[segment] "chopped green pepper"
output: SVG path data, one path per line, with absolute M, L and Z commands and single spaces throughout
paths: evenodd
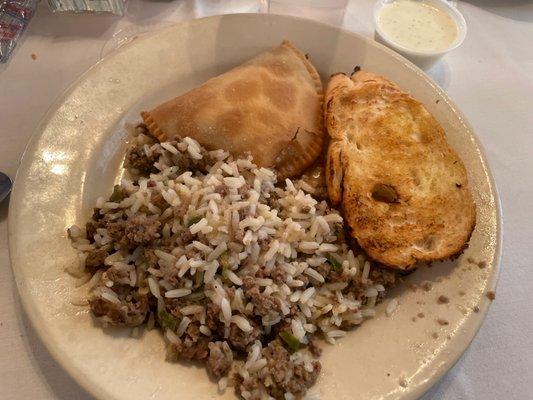
M 203 286 L 201 287 L 190 294 L 182 298 L 192 301 L 200 300 L 204 298 L 205 296 L 204 290 Z
M 225 281 L 228 279 L 228 268 L 224 267 L 222 269 L 221 276 L 224 282 Z
M 194 280 L 193 287 L 196 288 L 200 288 L 203 284 L 204 272 L 199 270 L 197 270 L 194 276 Z
M 279 334 L 280 338 L 285 342 L 290 349 L 294 352 L 298 351 L 300 347 L 300 342 L 295 336 L 290 333 L 286 331 L 280 331 Z
M 226 250 L 219 256 L 220 264 L 223 268 L 229 268 L 229 252 Z
M 169 330 L 175 331 L 177 325 L 175 320 L 166 310 L 162 309 L 163 310 L 160 310 L 158 314 L 159 318 L 159 322 L 161 326 L 165 329 L 171 329 Z
M 221 276 L 223 281 L 226 283 L 229 281 L 228 274 L 229 269 L 230 271 L 229 257 L 229 253 L 230 252 L 226 251 L 221 254 L 219 258 L 220 264 L 222 268 Z
M 115 202 L 119 203 L 120 202 L 126 197 L 124 192 L 120 185 L 115 185 L 113 191 L 113 192 L 109 199 L 111 202 Z
M 326 258 L 328 261 L 332 266 L 336 272 L 340 274 L 341 272 L 342 274 L 343 270 L 342 264 L 337 261 L 334 257 L 327 253 Z
M 203 218 L 199 216 L 195 216 L 195 217 L 190 218 L 187 223 L 187 227 L 189 227 L 199 222 L 199 221 Z

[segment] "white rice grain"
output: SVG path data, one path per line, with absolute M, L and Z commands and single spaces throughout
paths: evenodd
M 362 278 L 363 280 L 367 280 L 369 275 L 370 269 L 370 263 L 369 261 L 365 261 L 362 274 Z
M 306 333 L 300 320 L 294 318 L 291 322 L 291 329 L 294 336 L 301 342 L 303 342 Z
M 231 317 L 231 322 L 235 324 L 238 328 L 247 333 L 252 331 L 254 329 L 253 328 L 247 319 L 239 315 L 234 315 L 232 316 Z
M 219 267 L 219 264 L 217 260 L 213 260 L 205 266 L 204 283 L 210 283 L 214 278 L 217 271 Z
M 209 262 L 219 258 L 222 254 L 223 253 L 227 250 L 227 246 L 226 242 L 222 242 L 210 253 L 209 254 L 207 260 Z
M 165 292 L 164 296 L 167 298 L 178 298 L 186 296 L 192 293 L 190 289 L 186 289 L 180 288 L 181 289 L 176 289 L 170 290 Z
M 204 325 L 201 325 L 199 329 L 199 330 L 203 335 L 207 336 L 211 336 L 212 334 L 211 330 L 208 326 Z
M 242 176 L 237 178 L 233 177 L 226 177 L 223 179 L 226 186 L 228 186 L 230 188 L 238 189 L 242 187 L 245 183 L 244 179 Z
M 316 290 L 314 287 L 309 287 L 303 292 L 299 300 L 302 303 L 307 303 L 308 300 L 312 297 Z
M 174 263 L 175 261 L 175 256 L 169 253 L 159 250 L 160 249 L 155 249 L 154 252 L 155 255 L 159 258 L 170 263 Z
M 221 308 L 223 319 L 226 324 L 230 323 L 232 318 L 232 314 L 231 307 L 229 302 L 226 298 L 222 298 L 221 303 Z
M 331 338 L 340 338 L 345 336 L 346 334 L 346 332 L 341 330 L 332 330 L 328 332 L 327 331 L 327 336 Z
M 206 254 L 210 254 L 213 250 L 212 248 L 198 241 L 193 241 L 192 244 L 195 248 Z
M 270 245 L 270 247 L 263 257 L 263 262 L 266 262 L 271 260 L 278 251 L 279 247 L 279 241 L 274 239 Z
M 218 381 L 217 386 L 218 384 L 218 390 L 223 393 L 226 389 L 228 385 L 228 379 L 227 377 L 223 377 Z
M 161 147 L 162 147 L 166 150 L 173 154 L 177 155 L 179 153 L 177 149 L 171 144 L 167 142 L 161 142 Z
M 397 299 L 391 299 L 388 303 L 386 309 L 386 314 L 389 318 L 392 315 L 397 308 L 399 303 Z
M 236 285 L 239 286 L 243 285 L 243 281 L 232 271 L 227 271 L 227 275 L 228 279 Z
M 186 306 L 180 309 L 181 314 L 186 315 L 190 315 L 200 313 L 204 311 L 204 307 L 200 305 L 188 305 L 190 306 Z
M 168 341 L 172 343 L 177 345 L 180 344 L 181 340 L 179 339 L 178 335 L 169 329 L 168 328 L 165 332 L 165 336 Z
M 190 233 L 192 234 L 196 234 L 202 230 L 202 228 L 206 227 L 208 225 L 208 221 L 204 218 L 201 219 L 201 220 L 196 223 L 191 225 L 189 228 Z
M 159 290 L 159 285 L 155 280 L 154 278 L 150 277 L 149 276 L 147 280 L 149 285 L 150 291 L 154 297 L 159 298 L 157 299 L 161 298 L 160 289 Z
M 319 243 L 315 242 L 300 242 L 299 247 L 300 250 L 305 251 L 313 251 L 319 248 Z
M 108 301 L 116 304 L 120 304 L 120 301 L 118 297 L 113 291 L 109 290 L 104 292 L 101 295 L 102 298 Z
M 267 365 L 267 360 L 264 358 L 261 359 L 257 361 L 249 367 L 248 371 L 251 373 L 255 373 L 259 371 Z
M 308 268 L 303 272 L 307 275 L 321 283 L 324 283 L 325 281 L 324 277 L 319 273 L 315 270 L 311 268 Z
M 338 248 L 336 245 L 327 243 L 324 243 L 320 245 L 318 249 L 319 252 L 335 252 L 339 249 Z
M 361 313 L 363 317 L 374 317 L 375 315 L 375 311 L 374 309 L 366 308 L 361 310 Z
M 185 332 L 191 321 L 187 316 L 184 316 L 181 321 L 176 331 L 176 335 L 179 337 L 183 335 Z

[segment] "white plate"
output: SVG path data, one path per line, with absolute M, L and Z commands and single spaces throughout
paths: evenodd
M 401 303 L 393 316 L 387 319 L 380 305 L 377 317 L 350 333 L 335 346 L 327 346 L 322 357 L 323 371 L 313 392 L 320 394 L 322 399 L 413 399 L 419 397 L 450 368 L 470 343 L 481 323 L 489 305 L 486 292 L 494 288 L 500 254 L 499 210 L 495 191 L 482 154 L 467 122 L 446 95 L 416 67 L 384 47 L 366 38 L 315 22 L 273 15 L 226 15 L 187 22 L 136 40 L 96 65 L 76 82 L 49 112 L 27 149 L 17 177 L 9 215 L 10 254 L 22 303 L 35 328 L 53 356 L 79 383 L 99 399 L 218 399 L 216 388 L 201 367 L 164 362 L 164 341 L 154 330 L 137 339 L 128 337 L 129 330 L 105 331 L 93 323 L 87 310 L 70 304 L 70 300 L 77 292 L 64 269 L 76 257 L 65 235 L 65 227 L 86 221 L 97 196 L 109 193 L 119 170 L 125 147 L 122 126 L 125 121 L 137 121 L 138 111 L 178 94 L 288 38 L 310 56 L 325 81 L 332 72 L 350 72 L 355 65 L 386 75 L 423 102 L 445 128 L 450 142 L 465 162 L 477 207 L 478 222 L 467 251 L 456 261 L 422 268 L 408 277 L 407 282 L 434 281 L 432 291 L 397 289 L 393 294 Z M 469 257 L 485 261 L 488 267 L 481 269 L 466 262 Z M 436 300 L 443 293 L 450 298 L 449 304 L 439 305 Z M 437 317 L 450 321 L 446 327 L 436 323 Z M 229 391 L 220 398 L 234 398 Z M 425 318 L 415 317 L 424 312 Z

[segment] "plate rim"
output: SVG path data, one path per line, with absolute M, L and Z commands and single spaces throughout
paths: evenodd
M 97 383 L 86 377 L 60 348 L 57 341 L 46 339 L 46 324 L 39 324 L 43 319 L 28 296 L 24 296 L 24 284 L 20 269 L 13 261 L 15 235 L 13 227 L 16 223 L 15 217 L 18 213 L 19 205 L 15 203 L 20 187 L 17 183 L 29 165 L 33 162 L 32 158 L 37 143 L 42 136 L 47 123 L 58 110 L 70 94 L 89 76 L 100 67 L 112 61 L 117 55 L 140 41 L 149 40 L 162 32 L 173 30 L 178 26 L 182 27 L 208 23 L 225 18 L 244 18 L 283 19 L 321 26 L 326 26 L 363 41 L 367 44 L 380 49 L 400 62 L 427 82 L 445 100 L 468 132 L 478 150 L 480 160 L 490 188 L 490 194 L 494 203 L 495 219 L 495 246 L 492 274 L 486 279 L 492 290 L 496 288 L 499 278 L 502 258 L 503 228 L 501 202 L 498 189 L 486 155 L 486 151 L 475 130 L 455 103 L 441 87 L 422 70 L 407 59 L 389 48 L 365 35 L 326 23 L 288 15 L 253 13 L 233 13 L 229 14 L 215 15 L 178 22 L 164 28 L 151 31 L 136 40 L 132 40 L 100 59 L 80 75 L 57 96 L 40 121 L 32 134 L 21 156 L 15 179 L 8 212 L 7 228 L 8 252 L 20 302 L 33 330 L 37 333 L 41 342 L 57 364 L 81 387 L 95 398 L 117 400 L 121 399 L 102 389 Z M 462 334 L 460 345 L 450 349 L 452 355 L 440 365 L 436 373 L 401 396 L 402 400 L 413 400 L 419 398 L 435 385 L 451 370 L 468 348 L 484 323 L 491 303 L 481 309 L 477 320 L 467 332 Z

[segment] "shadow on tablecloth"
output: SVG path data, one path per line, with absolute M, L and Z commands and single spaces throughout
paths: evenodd
M 465 0 L 465 2 L 472 4 L 472 5 L 503 17 L 519 21 L 533 22 L 533 2 L 530 0 Z

